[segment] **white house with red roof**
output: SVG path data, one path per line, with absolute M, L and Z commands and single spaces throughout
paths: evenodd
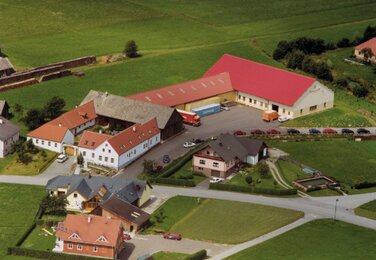
M 236 102 L 263 110 L 275 110 L 280 114 L 294 118 L 333 107 L 334 103 L 334 92 L 313 78 L 266 65 L 230 55 L 226 54 L 208 70 L 204 76 L 207 77 L 221 73 L 228 72 L 230 76 L 233 89 L 237 92 Z
M 27 140 L 32 140 L 35 146 L 55 152 L 60 153 L 64 152 L 64 145 L 74 145 L 74 136 L 78 134 L 84 130 L 94 125 L 95 125 L 96 116 L 93 102 L 89 102 L 89 103 L 79 106 L 72 110 L 63 114 L 57 118 L 28 133 L 27 136 Z
M 373 55 L 370 59 L 371 62 L 376 62 L 376 37 L 373 38 L 363 43 L 356 46 L 355 45 L 354 51 L 354 55 L 359 59 L 364 59 L 364 55 L 365 54 L 361 53 L 363 49 L 368 48 L 372 50 Z
M 58 222 L 57 230 L 55 234 L 57 238 L 55 247 L 52 251 L 57 252 L 63 252 L 69 254 L 92 256 L 113 259 L 117 259 L 118 255 L 124 247 L 123 238 L 123 229 L 121 221 L 105 217 L 90 215 L 76 215 L 68 214 L 63 222 Z
M 82 154 L 85 161 L 96 164 L 118 169 L 126 166 L 155 146 L 160 143 L 161 137 L 160 130 L 158 127 L 157 120 L 154 118 L 142 124 L 136 124 L 128 128 L 113 136 L 105 134 L 86 131 L 83 134 L 78 145 L 78 153 Z

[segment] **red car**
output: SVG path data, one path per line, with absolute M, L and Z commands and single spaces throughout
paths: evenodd
M 237 136 L 246 135 L 246 132 L 239 130 L 235 130 L 233 133 L 233 135 Z
M 129 234 L 125 233 L 123 233 L 123 241 L 130 240 L 131 240 L 131 236 Z
M 163 234 L 163 238 L 167 239 L 176 240 L 181 240 L 182 238 L 181 234 L 174 232 L 168 232 Z
M 281 132 L 275 129 L 269 129 L 268 131 L 267 129 L 267 134 L 281 134 Z
M 336 130 L 329 128 L 327 128 L 323 130 L 323 133 L 326 134 L 335 134 L 338 132 Z
M 258 135 L 265 134 L 265 131 L 263 131 L 259 129 L 254 129 L 256 130 L 252 130 L 251 133 L 252 134 L 257 134 Z

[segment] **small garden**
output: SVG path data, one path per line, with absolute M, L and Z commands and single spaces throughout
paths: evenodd
M 51 151 L 41 150 L 37 149 L 31 141 L 20 140 L 13 144 L 11 153 L 6 157 L 0 161 L 0 174 L 9 175 L 14 175 L 31 176 L 39 174 L 45 169 L 46 169 L 51 162 L 56 158 L 57 154 Z
M 303 213 L 291 210 L 240 202 L 212 199 L 205 199 L 193 197 L 176 196 L 168 200 L 151 215 L 152 224 L 144 233 L 162 233 L 166 231 L 172 231 L 182 233 L 183 239 L 186 238 L 209 241 L 220 243 L 235 244 L 250 240 L 290 223 L 302 217 Z M 247 225 L 239 225 L 239 223 L 247 223 Z
M 195 184 L 196 185 L 208 178 L 207 177 L 201 173 L 200 173 L 193 171 L 192 162 L 192 160 L 190 160 L 184 164 L 181 168 L 168 178 L 173 179 L 193 180 Z

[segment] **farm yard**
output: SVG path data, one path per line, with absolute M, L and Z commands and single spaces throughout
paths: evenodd
M 77 105 L 90 89 L 94 89 L 124 96 L 142 91 L 198 78 L 225 53 L 231 54 L 278 67 L 285 68 L 282 64 L 273 60 L 271 54 L 278 41 L 303 36 L 320 37 L 328 41 L 336 41 L 342 37 L 353 38 L 363 32 L 365 27 L 376 22 L 376 16 L 370 10 L 376 6 L 375 1 L 363 0 L 359 1 L 351 0 L 330 3 L 322 0 L 310 1 L 308 6 L 306 1 L 274 1 L 266 4 L 253 0 L 244 4 L 242 0 L 233 1 L 230 7 L 226 1 L 216 1 L 215 5 L 210 1 L 189 1 L 173 4 L 169 1 L 112 1 L 100 2 L 101 8 L 95 8 L 99 1 L 92 1 L 90 5 L 80 1 L 67 1 L 63 3 L 47 0 L 36 3 L 24 0 L 16 1 L 1 0 L 0 22 L 3 50 L 10 58 L 17 68 L 25 68 L 87 55 L 102 55 L 120 53 L 127 40 L 134 39 L 139 46 L 142 57 L 106 65 L 101 65 L 85 68 L 86 76 L 81 78 L 65 78 L 43 83 L 25 88 L 0 93 L 0 99 L 6 99 L 12 105 L 18 103 L 24 105 L 24 110 L 41 106 L 41 101 L 58 94 L 66 100 L 67 111 Z M 340 93 L 336 98 L 336 107 L 324 113 L 301 118 L 297 121 L 287 122 L 287 126 L 310 125 L 317 122 L 324 126 L 329 126 L 333 118 L 337 118 L 337 125 L 350 115 L 345 125 L 376 125 L 376 119 L 368 118 L 357 111 L 359 106 L 368 111 L 375 111 L 376 105 L 361 101 L 356 101 L 357 106 L 353 105 L 353 100 Z M 28 13 L 35 14 L 19 21 L 16 17 Z M 23 115 L 15 113 L 15 122 Z M 172 31 L 180 32 L 170 37 Z M 78 16 L 74 10 L 82 10 Z M 33 23 L 33 29 L 26 26 Z
M 202 199 L 191 197 L 176 196 L 167 201 L 152 215 L 152 219 L 156 220 L 156 216 L 162 213 L 161 222 L 155 221 L 155 224 L 147 232 L 166 230 L 178 232 L 182 234 L 183 238 L 188 238 L 215 242 L 219 243 L 232 244 L 240 243 L 252 239 L 288 224 L 302 217 L 304 213 L 290 210 L 240 202 L 227 201 L 211 199 Z M 238 225 L 238 223 L 249 223 L 246 225 Z
M 265 259 L 315 259 L 319 258 L 328 259 L 368 259 L 373 257 L 376 252 L 374 247 L 370 246 L 376 239 L 376 233 L 372 230 L 346 223 L 327 219 L 311 221 L 310 222 L 263 243 L 247 249 L 227 258 L 228 260 Z
M 344 184 L 350 194 L 374 191 L 374 188 L 368 189 L 351 189 L 351 186 L 366 181 L 376 181 L 375 173 L 376 155 L 376 147 L 373 141 L 369 141 L 359 142 L 343 140 L 339 140 L 337 141 L 329 141 L 305 142 L 275 142 L 269 143 L 269 145 L 287 152 L 291 158 L 296 160 L 312 168 L 320 171 L 325 175 L 334 178 Z

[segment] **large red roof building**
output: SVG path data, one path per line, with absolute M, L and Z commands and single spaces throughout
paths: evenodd
M 364 58 L 364 56 L 361 52 L 363 49 L 368 48 L 372 50 L 373 55 L 370 59 L 371 62 L 376 62 L 376 37 L 373 38 L 363 43 L 356 46 L 355 45 L 354 53 L 356 57 L 363 60 Z

